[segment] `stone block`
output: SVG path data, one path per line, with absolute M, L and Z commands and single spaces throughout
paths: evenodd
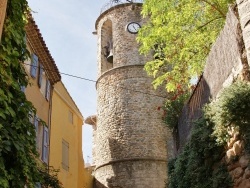
M 228 171 L 231 171 L 239 167 L 241 167 L 240 163 L 238 162 L 231 164 L 228 166 Z
M 243 178 L 248 179 L 250 178 L 250 172 L 249 168 L 246 168 L 244 174 Z
M 230 174 L 234 180 L 238 179 L 239 178 L 243 175 L 244 171 L 241 167 L 237 167 L 237 168 L 231 171 Z
M 242 145 L 243 147 L 243 142 L 239 140 L 237 141 L 233 144 L 233 148 L 232 148 L 234 152 L 234 154 L 239 156 L 241 153 L 243 149 Z
M 238 186 L 237 188 L 250 188 L 250 180 L 248 179 L 244 179 L 246 180 L 242 180 L 242 181 Z
M 226 153 L 225 159 L 227 163 L 231 163 L 230 162 L 235 155 L 235 153 L 232 147 L 231 149 L 229 149 Z
M 244 155 L 240 157 L 239 162 L 242 168 L 245 169 L 249 164 L 249 157 L 245 155 Z

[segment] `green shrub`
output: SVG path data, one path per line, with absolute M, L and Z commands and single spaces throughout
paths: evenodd
M 205 112 L 205 116 L 211 120 L 214 124 L 213 133 L 216 137 L 218 144 L 225 144 L 229 140 L 232 135 L 231 130 L 237 130 L 245 141 L 246 143 L 246 148 L 249 153 L 250 149 L 249 143 L 250 139 L 250 83 L 238 81 L 223 90 L 219 98 L 215 101 L 205 106 L 204 110 Z
M 213 131 L 212 128 L 212 124 L 208 121 L 203 118 L 195 123 L 191 134 L 191 138 L 184 148 L 183 152 L 175 159 L 170 162 L 168 170 L 169 170 L 169 188 L 186 188 L 190 187 L 195 188 L 224 188 L 231 187 L 232 181 L 226 169 L 224 164 L 219 165 L 221 160 L 224 153 L 224 148 L 217 145 L 215 139 L 211 135 Z

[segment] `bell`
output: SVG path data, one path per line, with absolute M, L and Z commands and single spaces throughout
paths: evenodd
M 113 63 L 113 50 L 111 48 L 109 55 L 107 56 L 107 60 L 109 63 Z

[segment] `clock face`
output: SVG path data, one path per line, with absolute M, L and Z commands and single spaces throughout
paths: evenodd
M 127 31 L 133 34 L 137 34 L 139 30 L 141 27 L 139 23 L 135 22 L 130 22 L 127 26 Z

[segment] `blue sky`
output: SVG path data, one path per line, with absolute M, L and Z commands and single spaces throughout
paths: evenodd
M 91 33 L 95 30 L 95 22 L 100 13 L 102 7 L 107 1 L 102 1 L 96 2 L 84 0 L 28 0 L 29 5 L 33 12 L 32 14 L 38 26 L 48 48 L 58 67 L 60 72 L 75 75 L 93 80 L 97 80 L 97 37 Z M 96 94 L 95 83 L 62 75 L 62 80 L 70 94 L 85 118 L 96 113 Z M 83 153 L 85 162 L 91 162 L 92 130 L 92 126 L 84 124 L 83 129 Z

